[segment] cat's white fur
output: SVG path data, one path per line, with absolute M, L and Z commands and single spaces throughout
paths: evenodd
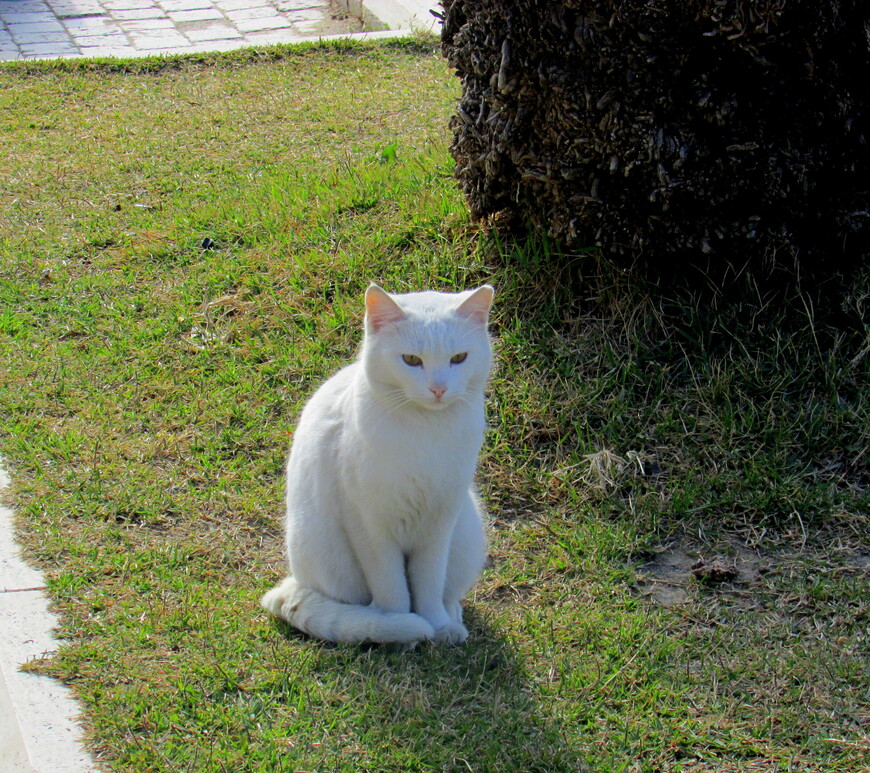
M 263 607 L 309 635 L 330 641 L 411 643 L 426 639 L 457 644 L 467 638 L 460 603 L 482 570 L 486 549 L 482 510 L 473 488 L 473 477 L 484 432 L 484 387 L 491 367 L 491 348 L 486 326 L 494 289 L 487 285 L 464 293 L 425 292 L 391 296 L 374 284 L 366 292 L 365 338 L 359 359 L 336 374 L 315 392 L 301 414 L 287 465 L 286 530 L 289 576 L 262 598 Z

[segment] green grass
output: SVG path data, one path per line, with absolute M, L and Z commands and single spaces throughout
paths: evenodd
M 107 769 L 127 771 L 860 771 L 870 765 L 867 442 L 866 278 L 855 281 L 832 310 L 817 308 L 810 292 L 796 290 L 778 304 L 748 287 L 728 304 L 657 291 L 581 256 L 557 256 L 546 242 L 503 243 L 468 221 L 452 178 L 448 124 L 459 86 L 430 45 L 417 41 L 368 47 L 313 47 L 129 64 L 23 64 L 0 69 L 0 452 L 13 475 L 21 538 L 30 557 L 46 570 L 62 624 L 61 654 L 31 667 L 63 677 L 83 702 L 91 746 Z M 360 341 L 361 296 L 370 279 L 392 290 L 464 287 L 489 280 L 499 288 L 494 326 L 499 364 L 490 389 L 490 426 L 479 479 L 493 519 L 491 563 L 469 604 L 472 639 L 453 649 L 328 646 L 300 637 L 258 608 L 258 596 L 282 575 L 281 469 L 298 410 L 318 383 L 353 355 Z M 662 574 L 661 560 L 677 551 L 707 560 L 716 556 L 753 569 L 724 584 Z M 681 603 L 664 607 L 653 600 L 658 588 L 677 588 Z

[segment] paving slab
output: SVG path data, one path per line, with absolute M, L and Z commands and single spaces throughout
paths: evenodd
M 131 10 L 150 8 L 154 7 L 155 3 L 150 0 L 107 0 L 102 3 L 102 7 L 110 11 Z
M 186 33 L 187 37 L 193 41 L 199 41 L 204 43 L 210 41 L 241 39 L 243 36 L 239 30 L 227 25 L 216 25 L 212 26 L 188 30 Z
M 164 18 L 151 18 L 153 19 L 131 20 L 126 20 L 123 25 L 123 31 L 119 27 L 119 31 L 123 32 L 150 30 L 158 30 L 165 29 L 170 30 L 175 29 L 175 25 L 171 20 Z
M 24 22 L 16 21 L 10 22 L 5 25 L 7 29 L 12 35 L 13 39 L 20 35 L 26 34 L 50 32 L 60 31 L 64 31 L 64 26 L 58 20 L 47 20 L 43 21 L 28 21 Z
M 95 35 L 120 33 L 121 29 L 117 22 L 113 19 L 105 16 L 87 16 L 76 18 L 69 18 L 64 20 L 64 27 L 72 34 L 82 34 Z

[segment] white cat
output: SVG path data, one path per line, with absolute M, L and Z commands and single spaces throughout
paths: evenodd
M 262 597 L 263 607 L 309 635 L 331 641 L 413 643 L 424 639 L 457 644 L 469 636 L 462 622 L 461 600 L 479 576 L 486 552 L 482 510 L 471 484 L 485 427 L 483 390 L 492 364 L 487 322 L 494 291 L 489 285 L 461 293 L 425 292 L 391 296 L 374 284 L 366 292 L 365 336 L 359 360 L 341 370 L 318 389 L 302 412 L 287 464 L 286 542 L 290 576 Z

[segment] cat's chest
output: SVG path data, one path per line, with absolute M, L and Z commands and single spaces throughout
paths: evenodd
M 360 487 L 367 489 L 369 495 L 388 500 L 391 505 L 412 511 L 437 509 L 448 506 L 471 485 L 482 435 L 482 417 L 478 418 L 469 412 L 450 423 L 408 424 L 375 424 L 362 427 L 361 447 L 365 450 L 356 459 L 354 465 L 358 470 Z
M 434 527 L 455 517 L 461 497 L 466 494 L 472 478 L 471 470 L 465 470 L 453 460 L 434 458 L 429 454 L 408 453 L 393 455 L 377 464 L 364 467 L 361 471 L 357 502 L 362 516 L 366 522 L 378 524 L 377 528 L 385 530 L 405 548 L 410 549 L 422 539 L 426 540 Z
M 395 427 L 379 428 L 369 433 L 366 444 L 372 452 L 368 459 L 371 468 L 379 468 L 383 475 L 414 481 L 422 485 L 444 485 L 454 478 L 472 474 L 479 448 L 478 434 L 467 422 L 446 428 Z

